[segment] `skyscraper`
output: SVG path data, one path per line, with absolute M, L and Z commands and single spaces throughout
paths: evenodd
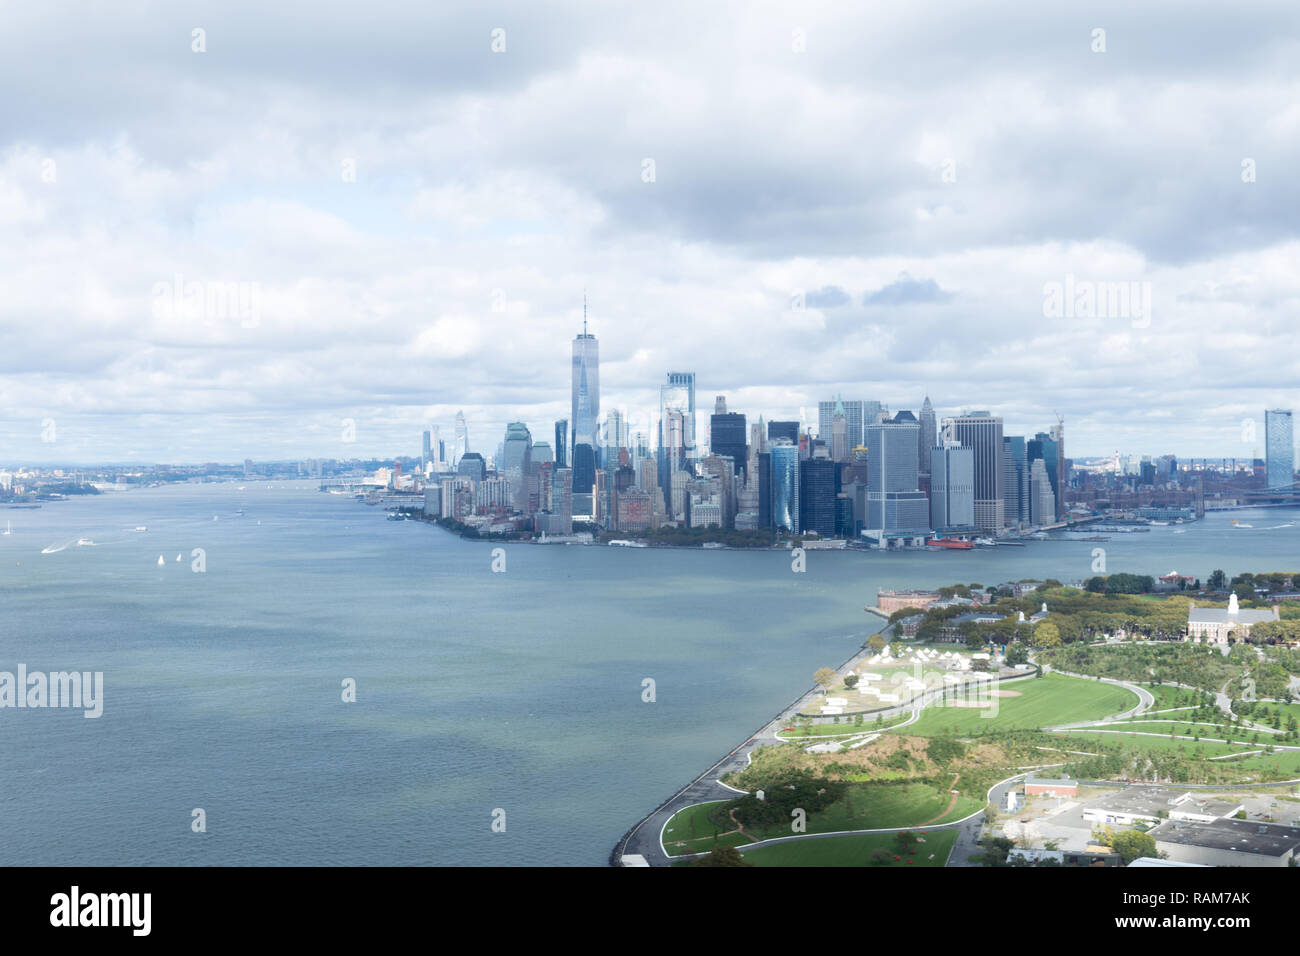
M 660 484 L 670 511 L 676 519 L 680 516 L 672 508 L 673 488 L 673 474 L 686 466 L 686 462 L 695 456 L 695 411 L 694 372 L 667 372 L 667 381 L 660 389 L 660 417 L 658 429 L 657 453 Z
M 942 446 L 931 449 L 930 475 L 931 479 L 930 508 L 931 526 L 937 530 L 975 527 L 974 512 L 974 451 L 955 441 L 947 441 Z
M 584 320 L 582 333 L 576 336 L 572 344 L 571 412 L 572 440 L 571 449 L 580 444 L 586 444 L 594 451 L 598 446 L 597 424 L 600 410 L 599 367 L 598 343 L 596 337 L 587 331 L 586 300 L 584 295 Z M 569 457 L 576 463 L 576 454 Z
M 769 444 L 771 505 L 771 523 L 795 534 L 799 531 L 799 483 L 798 479 L 799 459 L 799 447 L 786 439 L 775 439 Z
M 919 490 L 917 452 L 919 423 L 909 411 L 900 411 L 894 418 L 866 426 L 865 442 L 868 449 L 867 512 L 863 527 L 872 531 L 920 530 L 929 527 L 929 509 L 925 494 Z
M 463 411 L 458 411 L 455 419 L 454 444 L 453 458 L 451 463 L 454 468 L 459 461 L 469 450 L 467 426 Z
M 874 413 L 879 407 L 879 403 L 868 403 L 858 400 L 843 401 L 841 396 L 829 401 L 819 401 L 818 406 L 818 435 L 829 443 L 833 442 L 834 417 L 840 410 L 845 417 L 847 446 L 851 449 L 863 444 L 864 425 L 874 423 Z M 872 411 L 873 419 L 869 422 L 864 420 L 867 405 L 874 406 Z
M 502 461 L 498 470 L 507 479 L 511 505 L 515 511 L 523 513 L 529 512 L 529 495 L 528 478 L 530 470 L 532 442 L 530 433 L 525 423 L 515 422 L 507 426 L 504 444 Z
M 919 463 L 918 468 L 920 474 L 929 474 L 932 460 L 931 451 L 936 446 L 937 437 L 936 419 L 931 401 L 927 394 L 924 399 L 919 418 Z
M 695 397 L 695 372 L 673 372 L 667 372 L 667 382 L 660 388 L 660 416 L 661 424 L 666 418 L 669 411 L 675 410 L 681 412 L 683 420 L 683 449 L 687 457 L 694 457 L 696 448 Z
M 982 529 L 998 532 L 1004 526 L 1004 470 L 1002 458 L 1002 419 L 991 415 L 988 411 L 976 411 L 942 420 L 946 437 L 974 450 L 974 496 L 975 524 Z
M 1031 461 L 1029 484 L 1030 512 L 1031 523 L 1038 525 L 1051 524 L 1056 515 L 1056 505 L 1046 465 L 1046 459 L 1036 458 Z
M 1058 419 L 1058 424 L 1049 429 L 1050 435 L 1056 446 L 1057 462 L 1055 488 L 1055 503 L 1057 520 L 1064 520 L 1066 513 L 1065 490 L 1069 483 L 1068 464 L 1065 456 L 1064 445 L 1064 430 L 1063 421 Z
M 837 463 L 828 459 L 812 459 L 799 462 L 799 529 L 801 533 L 815 532 L 823 537 L 833 537 L 836 532 L 836 499 L 839 492 L 839 467 Z
M 567 468 L 569 459 L 568 454 L 568 420 L 562 419 L 555 422 L 555 446 L 556 466 L 557 470 Z
M 1004 522 L 1013 527 L 1029 521 L 1029 470 L 1025 440 L 1023 436 L 1004 436 L 1003 441 L 1004 475 Z
M 786 439 L 797 445 L 799 441 L 799 421 L 772 421 L 767 423 L 767 437 L 769 441 L 780 438 Z
M 719 396 L 719 405 L 710 419 L 710 448 L 713 454 L 732 458 L 737 474 L 747 473 L 747 463 L 746 415 L 726 411 L 725 402 Z
M 1289 489 L 1294 483 L 1294 443 L 1292 410 L 1277 409 L 1265 411 L 1266 484 L 1269 489 Z
M 1043 460 L 1044 468 L 1053 496 L 1053 511 L 1049 519 L 1039 513 L 1033 522 L 1037 524 L 1049 524 L 1063 513 L 1060 504 L 1063 498 L 1061 494 L 1061 464 L 1063 456 L 1060 444 L 1051 434 L 1039 432 L 1035 435 L 1034 439 L 1027 442 L 1027 457 L 1032 482 L 1032 461 Z M 1031 491 L 1031 496 L 1038 493 Z

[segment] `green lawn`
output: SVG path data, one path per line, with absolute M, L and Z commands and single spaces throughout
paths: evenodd
M 875 717 L 864 717 L 863 724 L 854 724 L 851 717 L 839 723 L 814 724 L 804 727 L 792 726 L 792 729 L 783 729 L 779 732 L 781 739 L 794 740 L 804 737 L 846 736 L 856 734 L 866 734 L 887 729 L 906 719 L 909 715 L 904 714 L 883 719 L 881 725 L 877 726 Z
M 899 733 L 916 736 L 934 736 L 952 733 L 976 733 L 1017 729 L 1028 730 L 1059 724 L 1111 716 L 1135 706 L 1139 701 L 1132 692 L 1110 684 L 1048 673 L 1042 678 L 1017 681 L 1004 685 L 1006 691 L 1019 692 L 1018 696 L 997 699 L 998 708 L 996 717 L 986 717 L 987 709 L 938 706 L 928 707 L 916 723 L 898 729 Z
M 1201 737 L 1215 737 L 1247 742 L 1255 732 L 1254 729 L 1234 728 L 1230 725 L 1216 724 L 1180 720 L 1153 719 L 1125 721 L 1107 726 L 1146 733 L 1168 735 L 1172 733 L 1182 736 L 1189 736 L 1188 731 Z M 1267 742 L 1274 736 L 1260 732 L 1261 744 Z
M 873 850 L 884 849 L 890 854 L 889 867 L 943 866 L 949 857 L 957 835 L 955 830 L 925 831 L 920 837 L 926 842 L 919 844 L 914 855 L 894 861 L 893 856 L 897 855 L 894 834 L 862 834 L 798 840 L 749 850 L 744 853 L 746 861 L 756 866 L 782 867 L 852 867 L 872 865 L 870 858 Z
M 1106 733 L 1093 733 L 1086 731 L 1053 734 L 1061 742 L 1061 746 L 1066 749 L 1085 750 L 1089 748 L 1078 745 L 1101 743 L 1112 749 L 1118 745 L 1146 750 L 1175 752 L 1181 749 L 1187 755 L 1195 757 L 1214 757 L 1256 749 L 1254 745 L 1238 746 L 1212 742 L 1171 739 L 1167 736 L 1138 736 L 1130 734 Z
M 1194 707 L 1201 703 L 1201 695 L 1197 692 L 1171 686 L 1146 683 L 1139 685 L 1152 694 L 1155 699 L 1155 703 L 1152 710 L 1163 710 L 1184 707 Z
M 959 794 L 952 810 L 947 810 L 953 796 L 948 790 L 921 783 L 897 784 L 861 783 L 849 785 L 844 797 L 823 810 L 806 816 L 806 833 L 818 833 L 872 829 L 893 829 L 953 822 L 976 812 L 984 805 L 984 794 Z M 734 828 L 732 824 L 720 825 L 710 820 L 710 813 L 722 805 L 724 800 L 687 807 L 673 816 L 665 829 L 662 837 L 666 852 L 672 856 L 706 852 L 715 845 L 742 846 L 750 842 L 743 834 L 725 832 Z M 789 823 L 777 826 L 748 828 L 755 841 L 793 835 Z M 715 841 L 714 832 L 726 834 Z
M 715 845 L 738 846 L 752 842 L 740 833 L 727 834 L 715 840 L 715 833 L 734 829 L 734 824 L 716 825 L 709 818 L 710 811 L 728 801 L 715 801 L 689 807 L 673 815 L 663 833 L 662 838 L 666 851 L 670 856 L 706 852 Z
M 983 792 L 976 798 L 961 793 L 952 812 L 945 812 L 952 797 L 947 789 L 937 789 L 927 784 L 911 783 L 907 784 L 854 784 L 848 788 L 845 797 L 820 812 L 808 815 L 806 822 L 808 833 L 824 833 L 849 830 L 897 828 L 950 822 L 975 812 L 984 805 Z M 788 823 L 777 827 L 759 828 L 750 831 L 759 840 L 792 835 Z

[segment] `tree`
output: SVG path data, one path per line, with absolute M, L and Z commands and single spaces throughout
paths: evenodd
M 1215 569 L 1208 578 L 1207 585 L 1210 590 L 1222 590 L 1226 585 L 1226 575 L 1224 571 L 1220 569 Z
M 1023 644 L 1017 642 L 1008 647 L 1006 654 L 1006 663 L 1011 666 L 1028 662 L 1028 648 Z
M 878 654 L 882 651 L 886 643 L 881 634 L 877 633 L 871 636 L 867 641 L 867 646 L 874 652 Z
M 829 691 L 834 684 L 836 677 L 835 671 L 832 668 L 824 667 L 817 670 L 813 675 L 815 682 L 823 688 L 824 693 L 829 693 Z
M 1045 621 L 1034 627 L 1032 642 L 1036 647 L 1057 647 L 1061 645 L 1060 633 L 1056 625 L 1049 621 Z
M 859 676 L 854 673 L 850 673 L 845 676 L 844 681 L 845 686 L 849 689 L 853 689 L 857 684 L 859 680 Z
M 754 865 L 744 860 L 743 854 L 736 847 L 720 846 L 715 846 L 706 857 L 699 860 L 695 865 L 701 867 L 751 867 Z
M 1155 838 L 1150 834 L 1135 830 L 1128 830 L 1114 834 L 1111 840 L 1111 846 L 1121 857 L 1122 861 L 1126 866 L 1134 860 L 1143 857 L 1158 857 Z

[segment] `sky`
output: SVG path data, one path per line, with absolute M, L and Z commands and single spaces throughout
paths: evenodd
M 447 440 L 463 408 L 473 448 L 493 455 L 508 421 L 524 420 L 540 440 L 570 411 L 570 346 L 586 308 L 601 349 L 601 402 L 650 432 L 667 370 L 695 371 L 701 412 L 725 394 L 730 411 L 817 423 L 816 402 L 840 395 L 916 410 L 928 393 L 939 416 L 979 408 L 1004 416 L 1006 434 L 1034 434 L 1063 418 L 1069 457 L 1121 454 L 1239 457 L 1263 454 L 1263 409 L 1300 406 L 1300 6 L 1286 2 L 904 3 L 399 3 L 122 2 L 24 4 L 6 10 L 0 61 L 0 463 L 191 462 L 419 454 L 421 430 L 436 424 Z

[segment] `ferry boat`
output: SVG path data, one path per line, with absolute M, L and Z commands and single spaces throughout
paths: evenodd
M 608 542 L 608 546 L 620 547 L 643 548 L 647 547 L 647 543 L 623 539 L 613 539 Z
M 973 550 L 975 546 L 971 541 L 952 538 L 937 538 L 926 541 L 927 546 L 942 548 L 950 550 Z

